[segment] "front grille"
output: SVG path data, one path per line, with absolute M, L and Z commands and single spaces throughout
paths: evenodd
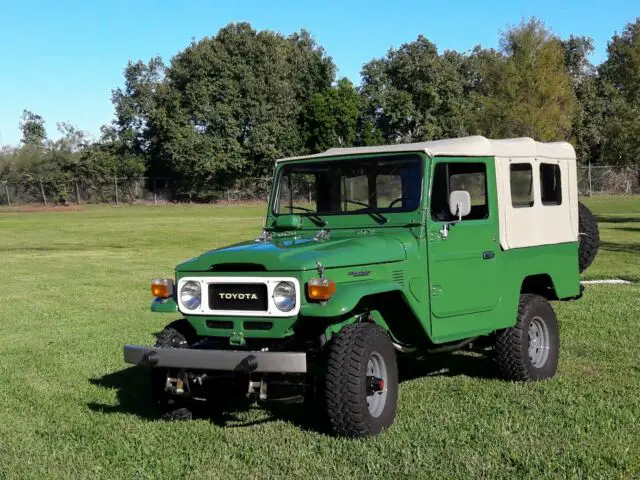
M 267 288 L 266 284 L 259 283 L 255 284 L 245 283 L 239 283 L 233 284 L 229 283 L 221 284 L 213 283 L 209 285 L 209 308 L 213 310 L 261 311 L 267 311 L 268 307 Z

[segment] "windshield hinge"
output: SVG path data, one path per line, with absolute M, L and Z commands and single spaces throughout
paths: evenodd
M 255 242 L 262 243 L 271 242 L 272 240 L 272 232 L 265 230 L 263 230 L 259 236 L 255 239 Z
M 318 241 L 329 240 L 330 238 L 330 230 L 321 229 L 313 238 L 314 241 Z

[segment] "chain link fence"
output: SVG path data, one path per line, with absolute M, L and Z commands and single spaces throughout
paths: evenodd
M 640 166 L 634 166 L 621 167 L 605 166 L 579 166 L 577 170 L 579 194 L 590 196 L 594 195 L 621 194 L 640 194 Z
M 170 179 L 164 178 L 141 177 L 132 179 L 126 178 L 113 178 L 100 181 L 83 179 L 57 180 L 37 179 L 20 182 L 12 182 L 0 180 L 0 205 L 21 205 L 30 204 L 51 205 L 93 203 L 105 203 L 116 204 L 185 202 L 189 201 L 189 197 L 175 188 Z M 578 194 L 587 196 L 613 194 L 640 194 L 640 167 L 578 166 Z M 204 197 L 208 203 L 231 203 L 267 201 L 271 187 L 272 178 L 245 178 L 237 181 L 229 188 L 211 191 Z M 297 186 L 297 196 L 303 198 L 315 196 L 312 184 Z
M 134 178 L 115 178 L 98 181 L 81 179 L 61 180 L 50 180 L 42 179 L 19 182 L 0 181 L 0 205 L 22 205 L 27 204 L 54 205 L 92 203 L 126 204 L 143 203 L 157 204 L 172 202 L 189 202 L 189 195 L 182 192 L 172 184 L 171 179 L 146 177 Z M 204 197 L 208 203 L 230 203 L 264 201 L 268 199 L 271 186 L 271 178 L 245 178 L 228 188 L 209 191 Z

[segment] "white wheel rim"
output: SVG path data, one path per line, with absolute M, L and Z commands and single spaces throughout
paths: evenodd
M 386 364 L 383 358 L 379 353 L 374 351 L 371 355 L 368 361 L 367 368 L 366 377 L 374 377 L 383 381 L 383 386 L 382 390 L 376 391 L 367 391 L 366 401 L 367 403 L 369 414 L 373 417 L 379 417 L 384 410 L 386 404 L 387 396 L 388 377 Z
M 533 366 L 537 368 L 542 368 L 546 363 L 549 357 L 550 347 L 550 335 L 546 324 L 542 318 L 535 316 L 530 322 L 528 332 L 528 352 L 530 361 Z

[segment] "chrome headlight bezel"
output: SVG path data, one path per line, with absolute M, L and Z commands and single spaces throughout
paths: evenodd
M 181 286 L 179 294 L 180 298 L 180 302 L 183 307 L 188 310 L 192 311 L 197 309 L 201 306 L 202 298 L 202 292 L 201 283 L 194 281 L 187 281 Z
M 283 312 L 291 312 L 296 307 L 297 301 L 296 287 L 295 287 L 294 283 L 287 281 L 280 281 L 274 288 L 272 296 L 273 302 L 277 309 Z

